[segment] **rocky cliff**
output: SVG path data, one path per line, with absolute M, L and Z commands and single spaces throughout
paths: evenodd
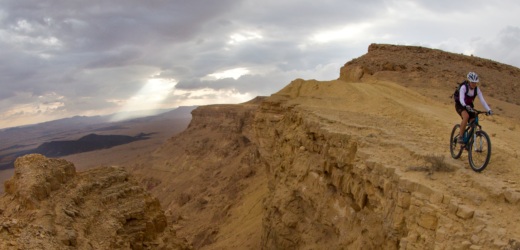
M 264 203 L 265 209 L 262 248 L 269 249 L 519 249 L 520 231 L 515 222 L 510 222 L 507 216 L 512 216 L 520 207 L 517 182 L 494 175 L 502 168 L 498 160 L 483 176 L 468 171 L 467 162 L 444 160 L 443 155 L 449 155 L 445 140 L 450 130 L 445 121 L 448 108 L 428 100 L 420 101 L 425 97 L 393 83 L 349 83 L 342 81 L 322 82 L 297 80 L 264 102 L 257 113 L 255 123 L 260 154 L 268 165 L 269 192 Z M 506 155 L 497 147 L 495 157 L 518 157 L 515 155 Z M 430 169 L 424 176 L 413 169 Z M 434 171 L 433 164 L 445 165 Z
M 520 189 L 516 180 L 520 176 L 516 166 L 519 134 L 515 131 L 518 118 L 515 114 L 519 111 L 517 90 L 509 90 L 520 81 L 520 69 L 477 57 L 460 55 L 419 47 L 372 44 L 366 55 L 345 64 L 340 71 L 340 79 L 333 81 L 296 80 L 263 102 L 255 117 L 256 141 L 261 157 L 268 165 L 269 190 L 264 205 L 262 248 L 268 249 L 520 249 L 520 232 L 515 213 L 520 207 Z M 492 131 L 493 153 L 491 166 L 482 174 L 476 174 L 469 169 L 466 155 L 460 160 L 452 160 L 449 155 L 448 140 L 451 127 L 459 120 L 448 97 L 455 82 L 463 80 L 468 71 L 479 71 L 483 80 L 482 86 L 489 94 L 487 100 L 501 114 L 482 120 L 485 131 Z
M 68 247 L 81 249 L 134 248 L 172 249 L 192 247 L 196 249 L 520 249 L 520 220 L 517 215 L 520 207 L 520 171 L 517 166 L 520 141 L 518 126 L 520 108 L 513 97 L 517 92 L 499 91 L 485 98 L 498 115 L 482 118 L 481 123 L 491 137 L 493 149 L 490 165 L 480 174 L 469 169 L 466 152 L 459 160 L 451 159 L 448 146 L 449 132 L 459 120 L 448 97 L 457 81 L 463 80 L 468 70 L 481 73 L 486 93 L 493 93 L 492 78 L 513 86 L 520 78 L 516 68 L 476 57 L 459 55 L 420 47 L 371 44 L 367 54 L 344 65 L 337 80 L 323 81 L 297 79 L 275 94 L 237 105 L 211 105 L 194 109 L 192 122 L 185 131 L 171 138 L 150 155 L 141 155 L 125 168 L 132 176 L 121 168 L 107 167 L 77 173 L 69 162 L 32 155 L 18 160 L 17 174 L 6 184 L 6 194 L 0 199 L 0 247 L 33 249 L 44 248 L 64 249 Z
M 248 103 L 236 105 L 211 105 L 195 109 L 192 113 L 193 118 L 187 129 L 182 133 L 173 137 L 150 155 L 139 158 L 131 168 L 132 172 L 149 192 L 160 199 L 172 226 L 180 237 L 186 238 L 196 249 L 226 249 L 239 247 L 253 249 L 259 246 L 261 235 L 261 200 L 265 193 L 265 170 L 259 158 L 257 147 L 251 140 L 255 137 L 253 128 L 254 116 L 259 104 L 264 98 L 258 98 Z
M 482 124 L 492 134 L 493 146 L 492 164 L 481 174 L 474 173 L 468 166 L 466 153 L 460 161 L 449 158 L 447 139 L 453 125 L 459 121 L 451 103 L 429 95 L 430 85 L 412 85 L 381 68 L 357 81 L 343 78 L 349 71 L 367 65 L 377 65 L 378 61 L 366 60 L 363 64 L 348 63 L 339 80 L 321 81 L 297 79 L 274 95 L 252 103 L 198 107 L 193 113 L 193 120 L 186 132 L 174 137 L 133 169 L 144 183 L 161 183 L 150 187 L 150 192 L 161 198 L 178 233 L 197 248 L 206 249 L 328 249 L 518 249 L 520 234 L 515 213 L 520 205 L 520 189 L 516 180 L 520 175 L 516 167 L 520 137 L 516 130 L 516 120 L 503 114 L 513 114 L 519 110 L 515 103 L 501 103 L 502 95 L 487 98 L 490 104 L 500 103 L 502 107 L 496 116 L 483 119 Z M 416 48 L 398 47 L 389 46 L 393 52 L 387 55 L 390 59 L 395 53 L 410 57 Z M 420 82 L 437 74 L 426 66 Z M 422 53 L 436 55 L 438 51 L 421 48 Z M 444 62 L 441 55 L 438 64 L 449 69 L 450 62 Z M 443 85 L 447 94 L 452 91 L 450 82 Z M 388 74 L 389 80 L 376 77 Z M 465 72 L 456 78 L 464 79 Z
M 50 159 L 38 154 L 31 154 L 17 159 L 15 163 L 15 175 L 4 184 L 6 192 L 0 199 L 0 249 L 179 249 L 188 248 L 188 244 L 182 240 L 175 237 L 175 233 L 167 229 L 167 220 L 158 200 L 147 194 L 123 168 L 102 167 L 76 174 L 74 165 L 68 161 L 56 159 Z

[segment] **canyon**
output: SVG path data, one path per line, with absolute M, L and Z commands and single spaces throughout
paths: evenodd
M 520 77 L 518 68 L 481 58 L 414 46 L 372 44 L 365 55 L 347 62 L 339 71 L 338 79 L 325 81 L 296 79 L 276 93 L 240 104 L 201 106 L 192 111 L 192 120 L 185 130 L 169 138 L 157 148 L 120 163 L 111 161 L 109 166 L 95 166 L 76 171 L 74 159 L 51 159 L 34 153 L 17 159 L 14 176 L 5 183 L 5 193 L 0 199 L 0 249 L 38 249 L 50 247 L 56 249 L 337 249 L 520 249 L 520 220 L 517 215 L 520 205 L 520 172 L 517 161 L 520 138 L 517 125 L 520 118 L 517 87 Z M 459 160 L 451 159 L 449 151 L 449 135 L 453 126 L 460 121 L 449 96 L 470 70 L 481 75 L 481 89 L 496 115 L 483 117 L 481 124 L 491 137 L 493 151 L 490 165 L 481 173 L 473 172 L 467 163 L 467 151 Z

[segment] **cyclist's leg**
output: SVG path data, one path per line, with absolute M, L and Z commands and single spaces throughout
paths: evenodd
M 470 117 L 469 113 L 462 107 L 457 107 L 457 111 L 461 117 L 462 118 L 460 126 L 459 134 L 459 138 L 462 138 L 467 124 Z

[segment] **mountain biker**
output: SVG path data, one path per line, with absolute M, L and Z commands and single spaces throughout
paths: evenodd
M 459 96 L 455 104 L 455 109 L 462 119 L 460 126 L 460 133 L 458 139 L 458 143 L 464 144 L 463 138 L 463 134 L 469 119 L 472 120 L 475 118 L 475 114 L 473 110 L 474 106 L 473 102 L 476 96 L 478 96 L 479 100 L 486 110 L 488 115 L 494 114 L 486 102 L 481 91 L 477 86 L 479 79 L 478 75 L 474 72 L 469 72 L 467 76 L 467 80 L 460 87 L 459 92 Z

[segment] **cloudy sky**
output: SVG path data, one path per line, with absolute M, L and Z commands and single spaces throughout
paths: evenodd
M 405 45 L 418 45 L 458 53 L 471 54 L 520 67 L 520 1 L 514 0 L 485 1 L 481 0 L 439 0 L 435 1 L 419 0 L 312 0 L 124 0 L 0 0 L 0 128 L 9 127 L 78 115 L 99 115 L 124 111 L 219 103 L 239 103 L 260 95 L 269 95 L 279 90 L 296 78 L 324 80 L 336 79 L 343 64 L 366 53 L 370 43 L 387 43 Z

